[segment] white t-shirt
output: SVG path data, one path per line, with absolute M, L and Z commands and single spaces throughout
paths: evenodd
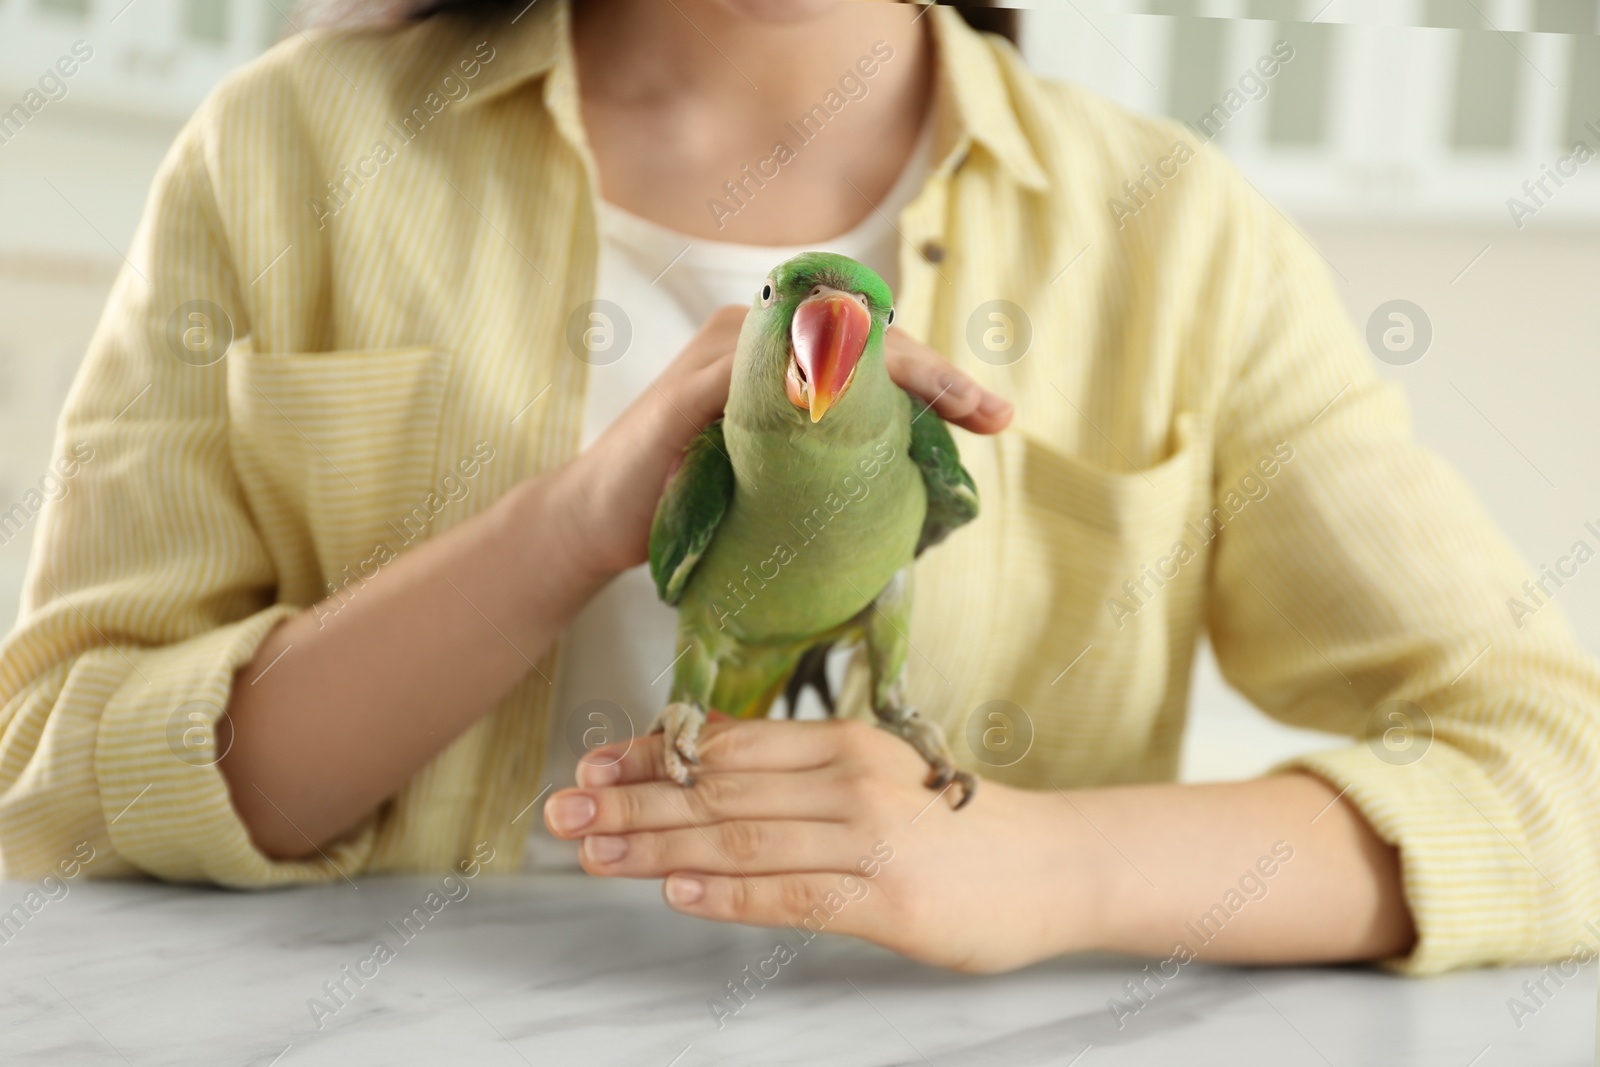
M 687 237 L 607 203 L 600 204 L 600 248 L 595 299 L 623 309 L 632 335 L 627 347 L 618 357 L 597 356 L 590 368 L 584 406 L 581 447 L 586 448 L 650 385 L 715 309 L 726 304 L 749 305 L 773 266 L 812 248 L 845 254 L 874 269 L 893 289 L 898 284 L 898 234 L 893 221 L 921 189 L 929 168 L 930 135 L 926 128 L 898 181 L 873 212 L 848 233 L 817 245 L 780 247 L 733 244 Z M 643 736 L 667 701 L 675 651 L 676 610 L 660 602 L 646 566 L 640 566 L 617 576 L 582 610 L 564 632 L 540 785 L 552 791 L 575 784 L 575 765 L 581 752 L 607 741 L 625 739 L 629 728 Z M 537 870 L 578 867 L 576 842 L 557 841 L 537 818 L 529 832 L 523 868 Z M 781 177 L 757 195 L 782 196 Z

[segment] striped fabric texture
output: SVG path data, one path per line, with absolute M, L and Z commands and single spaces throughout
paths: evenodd
M 1015 426 L 992 439 L 958 435 L 985 513 L 920 562 L 910 678 L 913 703 L 947 728 L 960 763 L 990 779 L 1042 790 L 1170 779 L 1176 773 L 1196 638 L 1208 632 L 1227 679 L 1278 720 L 1351 736 L 1350 746 L 1295 762 L 1333 784 L 1400 853 L 1420 941 L 1394 968 L 1410 973 L 1568 955 L 1583 919 L 1600 913 L 1600 675 L 1552 605 L 1518 620 L 1506 606 L 1531 576 L 1457 475 L 1412 442 L 1402 398 L 1376 377 L 1315 250 L 1222 159 L 1175 123 L 1130 114 L 1079 89 L 1034 77 L 1011 49 L 933 10 L 939 62 L 934 175 L 895 222 L 904 236 L 896 322 L 1017 405 Z M 160 171 L 140 230 L 59 423 L 58 457 L 89 455 L 42 518 L 19 623 L 0 649 L 0 872 L 32 878 L 92 843 L 94 876 L 134 873 L 247 887 L 449 866 L 489 841 L 498 869 L 516 869 L 534 800 L 552 690 L 537 671 L 326 856 L 276 863 L 251 846 L 214 764 L 212 732 L 241 666 L 275 622 L 324 598 L 360 596 L 361 575 L 568 459 L 576 448 L 587 366 L 569 347 L 569 318 L 593 295 L 596 180 L 580 122 L 567 7 L 557 0 L 496 24 L 452 16 L 387 30 L 321 32 L 284 43 L 222 85 L 187 125 Z M 999 707 L 1026 754 L 997 759 L 984 740 Z M 866 707 L 860 663 L 846 681 L 846 706 Z

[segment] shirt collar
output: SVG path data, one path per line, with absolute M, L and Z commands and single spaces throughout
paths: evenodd
M 1047 186 L 1046 175 L 1018 122 L 1001 62 L 993 47 L 963 21 L 953 8 L 940 5 L 933 12 L 940 113 L 935 151 L 948 162 L 964 153 L 972 141 L 982 145 L 1022 186 L 1037 190 Z M 490 41 L 497 53 L 485 71 L 486 80 L 457 106 L 475 108 L 511 93 L 536 78 L 544 77 L 543 99 L 561 129 L 575 145 L 586 146 L 579 105 L 568 0 L 536 0 Z
M 494 56 L 484 71 L 484 78 L 471 94 L 457 104 L 460 108 L 473 109 L 511 93 L 526 83 L 559 67 L 573 68 L 569 9 L 565 0 L 535 0 L 507 22 L 491 22 L 488 40 L 494 51 Z
M 971 141 L 981 144 L 1022 186 L 1039 191 L 1048 185 L 1045 172 L 1018 122 L 1002 66 L 994 47 L 980 34 L 967 25 L 955 9 L 941 4 L 933 9 L 937 67 L 941 99 L 935 103 L 941 112 L 939 122 L 947 131 L 938 141 L 950 148 L 951 155 L 963 152 Z

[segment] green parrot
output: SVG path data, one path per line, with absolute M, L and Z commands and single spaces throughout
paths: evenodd
M 930 764 L 929 788 L 961 787 L 958 809 L 972 798 L 977 780 L 954 767 L 944 733 L 906 703 L 905 686 L 914 557 L 978 515 L 978 494 L 943 420 L 892 381 L 884 360 L 884 333 L 893 320 L 892 293 L 876 272 L 845 256 L 809 251 L 780 264 L 762 285 L 739 336 L 725 416 L 692 440 L 667 483 L 650 531 L 649 564 L 660 598 L 678 609 L 677 650 L 670 699 L 651 731 L 665 733 L 664 768 L 679 785 L 692 786 L 697 737 L 709 707 L 736 718 L 764 717 L 781 691 L 791 713 L 804 686 L 814 686 L 831 715 L 835 706 L 823 668 L 828 650 L 836 644 L 864 644 L 872 677 L 872 705 L 879 725 L 908 741 Z

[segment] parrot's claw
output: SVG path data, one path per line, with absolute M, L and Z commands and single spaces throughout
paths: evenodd
M 971 773 L 959 770 L 954 772 L 952 779 L 962 790 L 962 794 L 960 798 L 953 806 L 952 810 L 959 810 L 971 801 L 977 789 L 977 778 Z
M 969 772 L 956 769 L 952 763 L 950 751 L 942 730 L 936 725 L 923 718 L 914 708 L 902 706 L 880 716 L 879 726 L 907 741 L 928 763 L 931 769 L 927 785 L 930 790 L 943 791 L 953 782 L 961 788 L 961 795 L 952 810 L 958 810 L 970 802 L 977 789 L 977 778 Z
M 934 764 L 927 787 L 937 792 L 943 791 L 953 783 L 960 787 L 961 793 L 951 810 L 959 810 L 971 800 L 977 789 L 977 778 L 969 772 L 959 770 L 947 764 Z
M 676 702 L 666 706 L 657 717 L 651 731 L 663 733 L 663 762 L 669 777 L 683 787 L 693 786 L 695 780 L 688 767 L 699 763 L 696 745 L 699 732 L 706 720 L 704 713 L 692 703 Z

